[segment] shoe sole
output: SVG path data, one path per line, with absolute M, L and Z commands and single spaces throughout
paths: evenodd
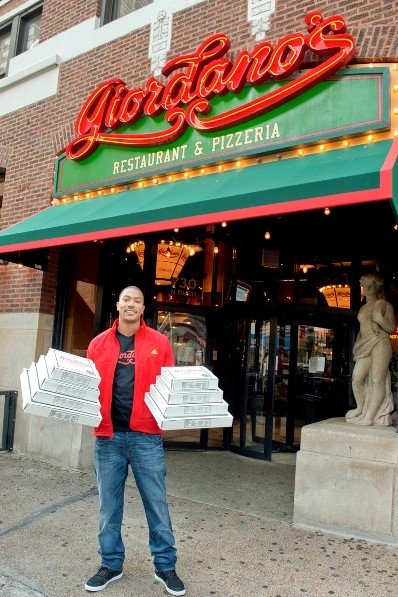
M 98 587 L 95 587 L 85 584 L 85 588 L 86 590 L 91 592 L 95 592 L 99 591 L 103 589 L 111 582 L 121 578 L 123 576 L 123 572 L 118 575 L 117 575 L 110 579 L 104 584 Z
M 174 591 L 168 587 L 167 586 L 167 585 L 163 579 L 157 576 L 156 572 L 155 575 L 155 579 L 160 582 L 164 585 L 168 593 L 172 595 L 177 597 L 185 595 L 185 589 L 181 591 Z

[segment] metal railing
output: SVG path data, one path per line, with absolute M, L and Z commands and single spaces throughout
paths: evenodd
M 9 390 L 5 391 L 0 390 L 0 400 L 4 398 L 3 423 L 1 446 L 0 451 L 12 451 L 13 447 L 17 400 L 18 392 Z

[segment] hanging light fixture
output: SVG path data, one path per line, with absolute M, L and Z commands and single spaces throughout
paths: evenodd
M 346 284 L 333 284 L 318 288 L 325 298 L 329 307 L 350 308 L 350 286 Z

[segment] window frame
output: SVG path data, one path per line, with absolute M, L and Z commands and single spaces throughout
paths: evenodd
M 23 12 L 13 16 L 10 20 L 6 21 L 0 25 L 0 35 L 4 32 L 10 31 L 10 41 L 6 67 L 4 73 L 0 73 L 0 79 L 8 76 L 9 64 L 11 59 L 27 50 L 22 48 L 25 26 L 28 21 L 42 13 L 43 4 L 39 3 Z
M 100 26 L 103 26 L 118 19 L 123 17 L 116 17 L 118 7 L 121 1 L 122 0 L 103 0 L 101 8 L 100 21 Z M 145 6 L 133 10 L 132 12 L 127 14 L 132 14 L 138 10 L 145 7 Z M 152 1 L 147 4 L 153 4 L 154 0 L 150 0 Z M 127 16 L 126 14 L 122 16 Z

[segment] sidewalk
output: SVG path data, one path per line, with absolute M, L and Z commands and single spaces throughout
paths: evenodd
M 276 454 L 273 463 L 247 459 L 227 452 L 191 452 L 167 451 L 169 504 L 179 552 L 178 570 L 186 585 L 186 597 L 298 597 L 305 594 L 311 597 L 363 597 L 383 597 L 397 594 L 398 576 L 398 548 L 292 527 L 295 456 Z M 0 457 L 0 597 L 71 597 L 89 595 L 84 589 L 84 582 L 96 571 L 99 562 L 97 552 L 97 494 L 93 472 L 72 472 L 3 452 Z M 152 563 L 147 548 L 147 528 L 138 492 L 131 477 L 126 493 L 124 533 L 126 560 L 123 578 L 109 585 L 100 594 L 109 597 L 164 597 L 168 593 L 154 580 Z

